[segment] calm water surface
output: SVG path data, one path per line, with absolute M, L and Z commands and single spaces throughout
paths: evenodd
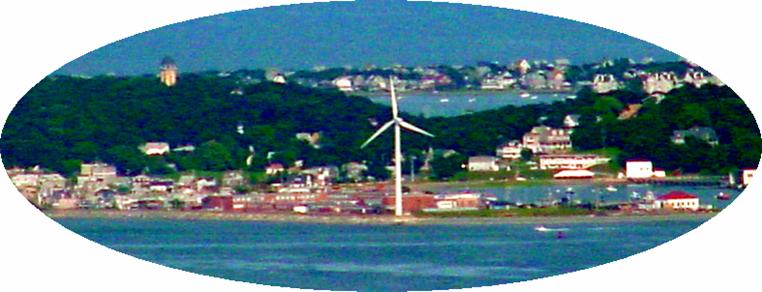
M 655 222 L 581 223 L 551 226 L 569 228 L 564 239 L 556 239 L 554 233 L 537 233 L 530 224 L 454 225 L 412 226 L 372 226 L 218 221 L 97 219 L 58 219 L 64 226 L 90 239 L 121 252 L 162 265 L 202 274 L 269 285 L 316 289 L 387 291 L 448 289 L 492 285 L 533 279 L 575 271 L 596 266 L 632 255 L 666 242 L 697 227 L 704 220 L 688 219 Z
M 518 92 L 514 91 L 497 91 L 495 92 L 480 92 L 476 93 L 454 92 L 424 93 L 403 93 L 399 94 L 400 98 L 399 104 L 401 111 L 416 115 L 423 115 L 424 117 L 439 116 L 455 116 L 480 111 L 488 110 L 510 105 L 514 105 L 518 106 L 530 104 L 545 103 L 550 103 L 563 100 L 569 95 L 574 95 L 571 93 L 547 94 L 530 94 L 536 97 L 521 98 Z M 388 105 L 390 102 L 388 95 L 370 96 L 370 100 L 377 103 Z M 448 99 L 444 103 L 443 99 Z

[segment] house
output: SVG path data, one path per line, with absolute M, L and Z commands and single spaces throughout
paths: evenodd
M 683 77 L 682 82 L 686 84 L 690 84 L 697 88 L 699 88 L 704 85 L 710 82 L 709 81 L 704 75 L 703 72 L 690 70 L 685 73 Z
M 530 64 L 529 64 L 528 60 L 524 59 L 519 59 L 521 60 L 516 61 L 514 65 L 515 70 L 519 72 L 521 75 L 525 75 L 531 68 Z
M 641 76 L 643 90 L 649 95 L 656 94 L 665 94 L 669 92 L 677 86 L 678 82 L 677 78 L 673 72 L 659 72 L 657 73 L 645 74 Z
M 558 69 L 554 69 L 549 75 L 547 79 L 547 87 L 552 90 L 562 90 L 567 89 L 570 85 L 566 80 L 564 71 Z
M 242 171 L 227 171 L 223 174 L 222 181 L 222 185 L 230 187 L 244 185 L 246 184 L 246 180 Z
M 512 140 L 501 144 L 496 148 L 496 156 L 502 159 L 511 160 L 515 160 L 521 158 L 521 152 L 524 148 L 522 144 L 517 140 Z
M 651 161 L 642 159 L 632 159 L 626 161 L 625 169 L 625 174 L 626 178 L 631 179 L 639 179 L 650 178 L 654 177 L 653 163 Z
M 271 163 L 265 167 L 265 173 L 268 175 L 275 175 L 277 174 L 285 171 L 285 169 L 283 165 L 279 163 Z
M 546 79 L 545 71 L 539 70 L 541 71 L 534 71 L 527 74 L 523 76 L 523 80 L 522 84 L 527 88 L 531 90 L 537 90 L 546 89 L 548 86 L 547 77 Z
M 610 159 L 602 156 L 590 154 L 544 154 L 539 156 L 539 168 L 543 170 L 564 169 L 571 170 L 584 169 L 588 169 L 596 165 L 608 163 Z
M 743 186 L 748 186 L 749 182 L 750 184 L 752 180 L 756 169 L 745 169 L 742 171 L 741 182 Z
M 570 114 L 565 116 L 563 121 L 564 127 L 564 128 L 569 129 L 571 129 L 579 126 L 579 120 L 581 116 L 582 115 L 574 114 Z
M 280 84 L 284 84 L 287 82 L 285 76 L 282 74 L 276 74 L 272 79 L 271 81 L 274 83 Z
M 672 143 L 680 145 L 685 143 L 685 137 L 693 137 L 697 139 L 705 142 L 713 146 L 718 145 L 719 143 L 717 135 L 714 129 L 707 127 L 701 127 L 695 126 L 687 130 L 679 130 L 673 131 L 673 134 L 671 138 Z
M 498 158 L 493 156 L 473 156 L 468 158 L 468 171 L 499 171 Z
M 202 199 L 202 205 L 204 209 L 223 211 L 229 211 L 233 210 L 233 196 L 229 195 L 210 195 L 212 196 L 207 196 Z
M 350 76 L 340 76 L 342 77 L 338 77 L 332 81 L 333 85 L 341 91 L 344 92 L 351 92 L 355 90 L 353 86 L 352 80 Z
M 660 209 L 679 210 L 690 210 L 695 211 L 699 209 L 699 199 L 697 196 L 681 191 L 673 191 L 661 196 L 656 198 L 655 203 L 656 207 Z
M 162 142 L 148 142 L 146 143 L 140 147 L 140 150 L 145 154 L 150 156 L 157 155 L 163 155 L 169 152 L 170 151 L 170 147 L 168 143 Z
M 320 132 L 308 133 L 310 132 L 301 132 L 296 134 L 295 135 L 296 139 L 302 141 L 304 141 L 310 144 L 313 148 L 318 149 L 320 148 L 319 141 L 321 137 L 321 136 Z
M 342 169 L 346 175 L 347 179 L 355 181 L 363 178 L 363 174 L 368 171 L 368 167 L 366 164 L 357 162 L 349 162 L 342 165 Z
M 620 86 L 619 82 L 616 79 L 612 74 L 596 74 L 593 79 L 592 86 L 593 91 L 599 94 L 602 94 L 618 90 Z
M 412 212 L 417 212 L 427 208 L 436 208 L 436 203 L 434 195 L 426 194 L 408 194 L 403 196 L 402 197 L 402 208 L 405 213 Z M 395 210 L 396 204 L 395 197 L 392 195 L 382 197 L 381 203 L 384 208 L 388 210 Z
M 531 129 L 531 131 L 525 134 L 522 139 L 522 143 L 524 147 L 529 149 L 534 153 L 547 153 L 562 152 L 572 148 L 571 138 L 568 130 L 551 128 L 546 126 L 539 126 Z
M 313 167 L 303 170 L 302 174 L 310 175 L 312 178 L 313 184 L 319 186 L 324 186 L 332 184 L 334 180 L 338 177 L 339 171 L 338 167 L 334 166 L 319 166 L 317 167 Z

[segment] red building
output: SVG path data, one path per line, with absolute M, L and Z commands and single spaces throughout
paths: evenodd
M 435 208 L 436 206 L 435 197 L 432 195 L 421 194 L 419 195 L 403 195 L 402 198 L 403 212 L 415 212 L 423 210 L 425 208 Z M 388 209 L 395 209 L 395 196 L 386 196 L 382 198 L 382 205 Z
M 212 196 L 207 196 L 202 199 L 202 205 L 204 209 L 209 209 L 225 211 L 233 211 L 233 197 L 230 195 L 214 195 Z

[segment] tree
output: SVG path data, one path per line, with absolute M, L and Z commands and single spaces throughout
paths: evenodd
M 432 169 L 432 173 L 436 179 L 446 179 L 450 178 L 465 168 L 463 167 L 467 162 L 467 157 L 463 155 L 459 154 L 453 154 L 446 157 L 442 156 L 435 157 L 431 162 Z

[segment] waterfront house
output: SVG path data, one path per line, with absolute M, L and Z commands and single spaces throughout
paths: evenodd
M 531 129 L 531 131 L 525 134 L 522 139 L 522 143 L 524 147 L 529 149 L 534 153 L 550 153 L 563 152 L 571 149 L 572 147 L 570 134 L 569 130 L 552 128 L 545 126 L 539 126 Z
M 641 159 L 632 159 L 626 161 L 625 170 L 625 174 L 626 178 L 631 179 L 639 179 L 650 178 L 654 177 L 653 163 L 649 160 Z
M 681 191 L 673 191 L 661 196 L 660 196 L 655 200 L 655 204 L 659 209 L 678 210 L 690 210 L 695 211 L 699 209 L 699 199 L 697 196 Z
M 673 131 L 671 138 L 672 143 L 680 145 L 685 143 L 686 137 L 693 137 L 697 139 L 705 142 L 713 146 L 719 145 L 718 137 L 714 129 L 707 127 L 701 127 L 695 126 L 687 130 L 679 130 Z
M 588 169 L 596 165 L 608 163 L 610 159 L 602 156 L 591 154 L 544 154 L 539 156 L 539 169 L 546 170 L 565 169 L 569 170 Z
M 203 208 L 208 210 L 225 211 L 233 211 L 233 196 L 229 195 L 211 195 L 203 198 L 202 203 Z
M 501 144 L 496 148 L 496 156 L 502 159 L 509 160 L 515 160 L 521 158 L 521 151 L 524 149 L 522 144 L 517 140 L 512 140 Z
M 435 204 L 438 209 L 456 209 L 471 208 L 471 209 L 483 207 L 482 196 L 480 193 L 466 192 L 461 192 L 459 193 L 448 193 L 438 194 L 434 196 Z
M 493 156 L 473 156 L 468 158 L 468 171 L 475 171 L 479 172 L 479 171 L 483 172 L 488 171 L 499 171 L 498 158 Z

